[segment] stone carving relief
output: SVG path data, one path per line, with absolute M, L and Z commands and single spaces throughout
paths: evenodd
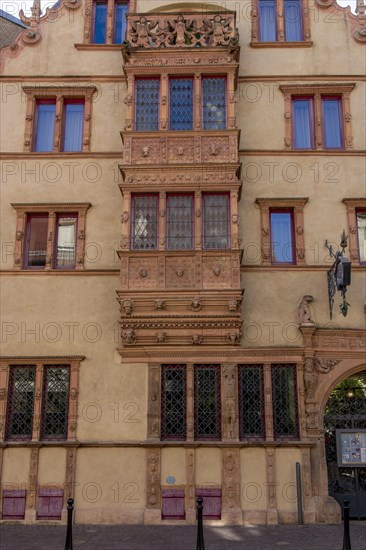
M 124 312 L 125 314 L 129 316 L 132 314 L 133 310 L 133 304 L 132 300 L 124 300 L 122 303 L 122 313 Z
M 129 329 L 122 332 L 122 337 L 123 341 L 127 344 L 134 344 L 136 341 L 136 335 L 134 331 Z
M 159 376 L 159 367 L 155 365 L 149 365 L 148 394 L 148 438 L 158 438 L 159 436 L 160 403 L 159 400 L 160 389 Z
M 155 309 L 158 310 L 165 310 L 165 300 L 161 299 L 156 299 L 155 302 Z
M 239 449 L 228 449 L 223 451 L 222 462 L 223 460 L 223 508 L 233 509 L 236 508 L 240 508 L 240 482 L 239 459 Z
M 201 310 L 202 308 L 202 303 L 200 299 L 201 298 L 193 298 L 190 303 L 191 310 L 197 312 Z
M 322 358 L 315 358 L 315 363 L 316 369 L 319 373 L 326 374 L 333 370 L 336 365 L 340 363 L 341 360 L 337 360 Z
M 147 508 L 160 508 L 160 449 L 155 449 L 153 450 L 148 450 L 147 453 Z
M 141 288 L 156 288 L 158 284 L 158 260 L 155 256 L 154 258 L 129 258 L 128 281 L 129 287 L 138 289 Z
M 223 366 L 222 369 L 224 384 L 224 398 L 223 431 L 223 437 L 226 439 L 234 439 L 237 437 L 236 430 L 236 423 L 237 419 L 235 399 L 236 390 L 235 392 L 236 382 L 236 365 L 232 365 L 228 364 Z
M 314 300 L 313 296 L 309 295 L 304 295 L 298 307 L 297 315 L 299 324 L 314 324 L 314 322 L 310 304 L 314 301 Z
M 310 357 L 305 358 L 304 381 L 305 388 L 306 394 L 306 400 L 313 399 L 315 391 L 318 381 L 318 375 L 315 369 L 314 358 Z

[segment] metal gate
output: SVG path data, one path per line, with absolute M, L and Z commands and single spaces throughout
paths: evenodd
M 332 392 L 325 408 L 324 420 L 326 453 L 328 474 L 328 484 L 329 494 L 337 500 L 343 508 L 343 499 L 347 498 L 350 502 L 350 518 L 366 518 L 366 467 L 339 467 L 337 461 L 336 429 L 366 429 L 366 373 L 360 373 L 341 382 Z

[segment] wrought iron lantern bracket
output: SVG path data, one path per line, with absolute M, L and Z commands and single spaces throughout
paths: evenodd
M 347 302 L 346 297 L 347 288 L 351 282 L 351 263 L 348 258 L 343 255 L 348 244 L 348 237 L 343 229 L 341 237 L 340 248 L 342 249 L 335 252 L 332 245 L 330 245 L 326 239 L 324 247 L 328 249 L 330 257 L 334 258 L 334 262 L 330 269 L 327 271 L 328 289 L 328 293 L 330 316 L 332 320 L 333 312 L 334 298 L 337 291 L 341 291 L 342 301 L 340 305 L 340 311 L 344 317 L 347 315 L 350 304 Z

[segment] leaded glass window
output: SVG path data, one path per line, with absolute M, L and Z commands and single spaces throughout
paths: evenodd
M 265 434 L 264 409 L 263 378 L 263 365 L 241 365 L 239 368 L 239 400 L 240 422 L 240 439 L 255 437 L 263 438 Z
M 6 439 L 16 439 L 27 440 L 32 438 L 34 403 L 35 376 L 36 370 L 35 366 L 10 366 L 8 409 L 7 412 Z
M 132 241 L 132 248 L 139 250 L 155 250 L 157 247 L 158 221 L 158 195 L 154 194 L 132 195 L 132 225 L 131 229 Z
M 203 248 L 208 249 L 224 249 L 229 247 L 229 196 L 226 194 L 205 194 L 203 197 Z
M 170 78 L 170 130 L 193 130 L 193 78 Z
M 67 438 L 67 423 L 69 384 L 69 366 L 46 366 L 44 374 L 43 399 L 42 414 L 42 426 L 41 437 L 47 439 L 58 439 Z
M 161 439 L 186 439 L 186 369 L 185 365 L 163 365 L 161 373 L 162 378 L 161 417 Z
M 220 365 L 196 365 L 194 369 L 194 390 L 195 400 L 194 404 L 195 428 L 195 439 L 221 439 L 221 405 L 220 382 Z
M 167 249 L 193 249 L 193 195 L 181 194 L 175 195 L 167 195 Z
M 159 97 L 160 81 L 156 78 L 143 79 L 139 77 L 136 81 L 136 98 L 135 121 L 135 129 L 138 131 L 157 131 L 159 124 Z
M 226 81 L 225 77 L 202 77 L 203 99 L 203 129 L 210 130 L 226 129 Z
M 276 438 L 293 438 L 298 437 L 298 422 L 297 399 L 296 365 L 272 365 L 272 392 L 273 406 L 274 434 Z

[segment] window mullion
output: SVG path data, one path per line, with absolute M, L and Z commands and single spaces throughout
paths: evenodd
M 55 117 L 54 134 L 54 146 L 53 151 L 58 152 L 61 150 L 62 134 L 63 112 L 64 104 L 64 99 L 61 94 L 57 94 L 56 101 Z
M 76 422 L 77 418 L 78 396 L 79 367 L 79 362 L 75 362 L 70 365 L 69 380 L 68 396 L 67 411 L 67 439 L 69 440 L 76 441 Z
M 202 250 L 202 226 L 204 222 L 204 219 L 202 207 L 202 195 L 201 191 L 195 191 L 195 203 L 194 207 L 195 211 L 195 216 L 197 217 L 201 216 L 202 223 L 199 223 L 199 219 L 198 219 L 194 225 L 195 231 L 195 239 L 194 248 L 197 250 Z
M 33 420 L 32 441 L 38 441 L 40 437 L 40 429 L 42 418 L 41 420 L 42 403 L 45 396 L 43 394 L 43 387 L 44 365 L 41 363 L 37 363 L 36 370 L 35 386 L 34 397 L 34 407 Z
M 158 127 L 161 130 L 168 130 L 168 103 L 169 84 L 169 80 L 168 75 L 162 74 L 160 80 L 160 102 L 159 100 L 160 109 Z
M 317 150 L 323 149 L 323 143 L 322 120 L 322 113 L 321 98 L 320 93 L 315 93 L 314 98 L 314 107 L 315 129 L 315 137 L 316 143 L 315 145 Z
M 5 421 L 7 408 L 7 404 L 10 397 L 8 388 L 9 384 L 9 365 L 5 365 L 3 364 L 0 368 L 0 394 L 3 398 L 0 401 L 0 418 L 5 420 L 2 422 L 0 422 L 0 440 L 4 440 L 5 428 L 6 422 Z
M 186 410 L 187 434 L 187 441 L 194 441 L 194 379 L 194 368 L 193 364 L 188 364 L 186 368 L 187 369 L 186 380 L 186 386 L 187 406 Z
M 277 16 L 277 38 L 278 42 L 284 42 L 285 40 L 284 23 L 284 0 L 276 0 Z
M 201 78 L 201 74 L 197 73 L 194 77 L 194 103 L 193 107 L 194 113 L 193 111 L 194 130 L 198 130 L 202 128 L 202 102 L 201 85 L 202 87 Z
M 121 218 L 122 224 L 121 244 L 121 248 L 125 250 L 130 248 L 132 245 L 133 237 L 131 233 L 131 229 L 132 227 L 130 221 L 132 218 L 131 191 L 124 191 L 123 200 L 124 207 L 124 211 Z
M 344 136 L 344 149 L 352 149 L 353 147 L 352 126 L 351 126 L 350 103 L 350 96 L 349 92 L 342 93 L 342 121 Z
M 273 416 L 273 408 L 272 387 L 271 364 L 264 364 L 264 389 L 265 397 L 264 401 L 265 407 L 265 437 L 267 441 L 274 441 Z
M 114 27 L 115 13 L 115 5 L 114 0 L 108 0 L 107 3 L 107 13 L 106 34 L 106 44 L 112 44 L 113 42 Z
M 158 229 L 157 227 L 158 237 L 158 250 L 164 250 L 166 245 L 166 224 L 161 220 L 160 222 L 160 217 L 165 218 L 166 216 L 166 192 L 159 192 L 159 210 L 157 219 Z
M 49 270 L 53 268 L 55 264 L 54 257 L 56 251 L 55 249 L 57 245 L 57 237 L 55 233 L 56 231 L 56 213 L 53 211 L 49 213 L 48 221 L 47 238 L 47 242 L 46 261 L 45 270 Z

